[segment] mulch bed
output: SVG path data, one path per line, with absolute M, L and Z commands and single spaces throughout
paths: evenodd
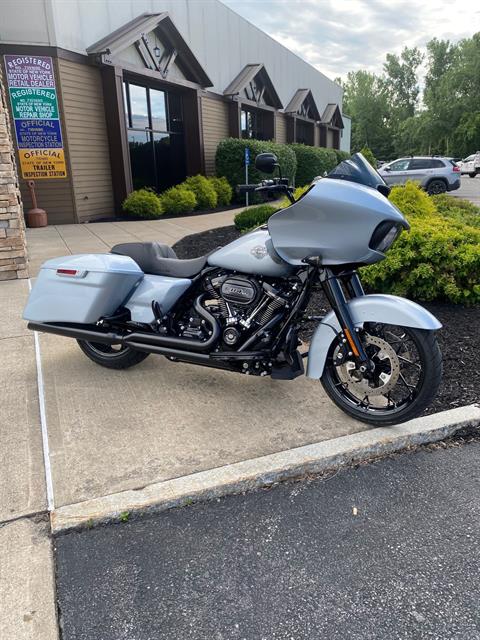
M 420 304 L 430 310 L 443 324 L 442 330 L 438 333 L 438 337 L 443 356 L 444 370 L 442 383 L 436 399 L 425 413 L 432 413 L 478 402 L 480 398 L 480 306 L 466 307 L 449 303 L 425 303 L 420 301 Z M 232 226 L 228 226 L 190 235 L 184 238 L 173 246 L 179 258 L 189 258 L 203 255 L 238 238 L 241 234 Z M 309 312 L 319 314 L 329 307 L 322 293 L 315 293 L 310 302 Z M 307 328 L 302 338 L 307 340 L 316 326 L 312 324 L 312 328 Z

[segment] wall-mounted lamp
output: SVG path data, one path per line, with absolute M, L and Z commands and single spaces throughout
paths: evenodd
M 157 58 L 160 58 L 161 54 L 161 51 L 159 47 L 157 46 L 155 46 L 153 50 L 154 54 Z

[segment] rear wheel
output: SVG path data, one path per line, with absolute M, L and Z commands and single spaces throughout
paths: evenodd
M 469 173 L 469 177 L 471 178 L 475 178 L 476 176 L 476 172 L 472 172 L 474 173 Z
M 442 372 L 442 357 L 434 332 L 382 324 L 366 325 L 362 339 L 366 352 L 375 366 L 374 372 L 368 377 L 360 373 L 353 361 L 348 361 L 338 366 L 334 365 L 340 350 L 340 342 L 334 342 L 330 350 L 324 373 L 321 380 L 324 388 L 331 399 L 344 411 L 356 419 L 379 426 L 387 426 L 407 421 L 419 415 L 434 398 L 440 384 Z
M 427 191 L 429 195 L 435 195 L 444 193 L 447 191 L 447 187 L 444 181 L 442 180 L 433 180 L 428 184 Z
M 80 348 L 92 361 L 102 366 L 113 369 L 126 369 L 142 362 L 149 354 L 149 353 L 134 350 L 127 346 L 119 345 L 110 345 L 99 343 L 89 342 L 81 340 L 77 340 Z

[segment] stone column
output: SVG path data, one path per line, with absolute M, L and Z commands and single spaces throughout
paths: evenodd
M 0 63 L 0 281 L 28 277 L 25 230 L 22 201 L 19 188 L 13 141 L 7 104 L 8 97 L 3 78 L 3 72 Z

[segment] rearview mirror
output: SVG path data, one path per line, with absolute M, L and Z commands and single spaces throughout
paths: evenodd
M 261 153 L 256 156 L 255 161 L 255 168 L 261 172 L 269 174 L 273 173 L 275 169 L 278 165 L 278 161 L 277 156 L 272 153 Z
M 391 172 L 391 167 L 387 166 L 383 166 L 382 168 L 381 166 L 382 170 L 389 172 L 390 170 Z

